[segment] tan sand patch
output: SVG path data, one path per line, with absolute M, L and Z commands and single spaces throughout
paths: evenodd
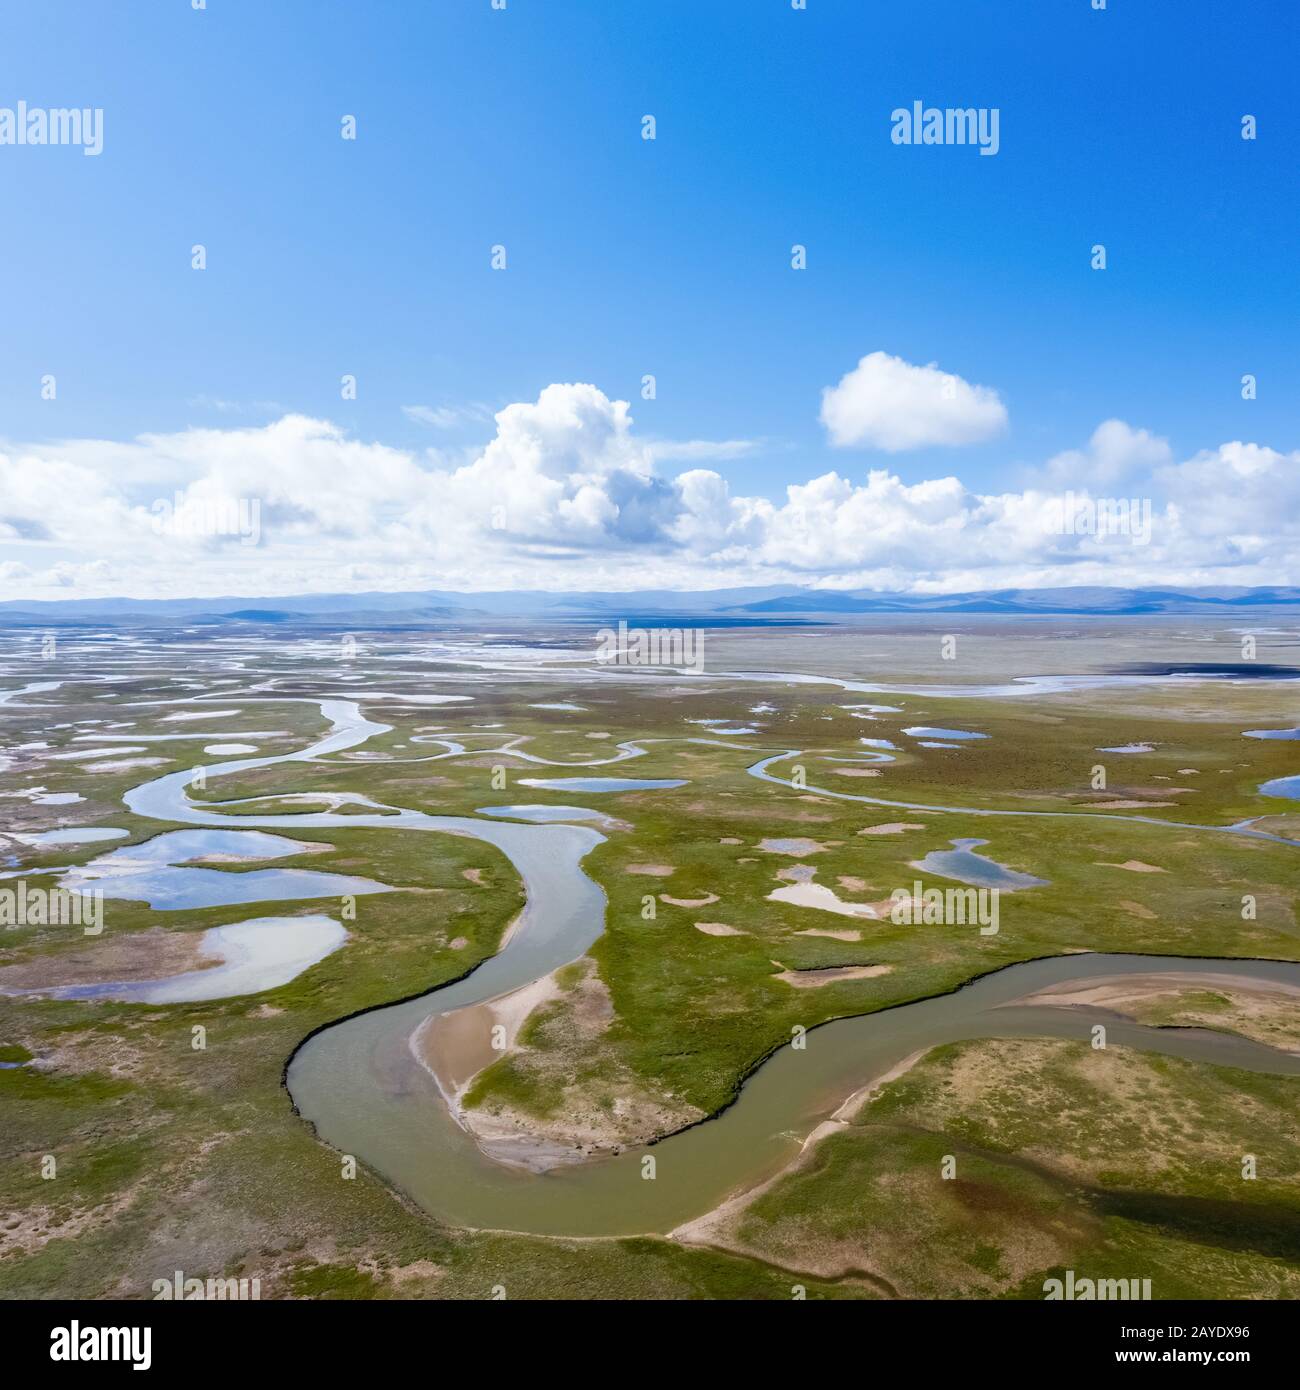
M 796 988 L 812 988 L 850 980 L 873 978 L 892 973 L 892 965 L 876 965 L 833 967 L 801 970 L 785 969 L 774 977 Z
M 1146 873 L 1167 873 L 1168 871 L 1162 867 L 1151 865 L 1139 860 L 1129 860 L 1122 863 L 1115 863 L 1103 861 L 1098 861 L 1096 866 L 1105 867 L 1112 867 L 1133 872 Z
M 735 837 L 724 837 L 719 840 L 719 844 L 731 846 L 738 846 L 744 843 L 742 839 Z
M 1157 914 L 1144 906 L 1133 902 L 1121 900 L 1118 905 L 1132 915 L 1144 920 L 1158 920 Z
M 881 770 L 877 768 L 838 767 L 831 769 L 832 773 L 843 777 L 864 778 L 881 776 Z
M 862 932 L 854 930 L 807 929 L 794 933 L 796 935 L 828 938 L 846 942 L 859 942 L 862 937 Z
M 710 905 L 720 900 L 718 895 L 708 892 L 705 897 L 696 899 L 675 898 L 666 894 L 659 894 L 660 901 L 674 906 L 686 908 L 696 908 Z
M 464 878 L 475 885 L 482 885 L 482 870 L 478 868 L 468 868 L 461 871 Z
M 927 828 L 924 824 L 897 822 L 892 822 L 861 829 L 857 833 L 862 836 L 894 834 L 915 830 L 921 830 Z
M 716 937 L 737 936 L 746 935 L 747 933 L 725 924 L 698 922 L 693 925 L 697 930 L 705 934 Z
M 427 1018 L 412 1033 L 410 1043 L 413 1054 L 431 1072 L 449 1103 L 455 1103 L 473 1077 L 514 1047 L 520 1027 L 534 1009 L 559 996 L 560 988 L 551 974 L 493 999 Z M 503 1047 L 493 1048 L 494 1030 L 499 1026 L 504 1029 Z
M 630 864 L 625 867 L 624 873 L 631 875 L 661 877 L 671 876 L 675 871 L 675 866 L 648 864 Z

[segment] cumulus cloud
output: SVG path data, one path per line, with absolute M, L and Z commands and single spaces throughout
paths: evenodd
M 1294 567 L 1300 552 L 1300 450 L 1285 454 L 1260 445 L 1236 441 L 1200 453 L 1180 464 L 1171 464 L 1155 471 L 1154 483 L 1164 491 L 1180 534 L 1195 546 L 1205 562 L 1228 566 L 1275 556 L 1285 559 Z
M 437 479 L 433 489 L 453 508 L 453 514 L 515 540 L 580 547 L 661 542 L 674 510 L 671 488 L 656 477 L 649 445 L 634 438 L 628 402 L 610 400 L 593 385 L 548 385 L 535 403 L 514 403 L 496 414 L 497 434 L 473 463 Z
M 1062 486 L 1080 485 L 1102 487 L 1114 486 L 1128 477 L 1172 462 L 1172 454 L 1167 440 L 1153 435 L 1145 429 L 1135 429 L 1119 419 L 1109 419 L 1097 427 L 1085 448 L 1063 451 L 1049 460 L 1043 471 L 1047 480 Z
M 611 399 L 592 384 L 548 385 L 534 401 L 511 404 L 495 414 L 493 439 L 462 460 L 355 439 L 335 423 L 291 414 L 265 426 L 145 435 L 130 442 L 78 440 L 0 449 L 0 598 L 123 594 L 165 596 L 399 589 L 711 587 L 794 581 L 832 586 L 928 590 L 1071 584 L 1295 584 L 1300 550 L 1300 455 L 1235 441 L 1176 463 L 1166 441 L 1116 419 L 1102 423 L 1083 447 L 1054 456 L 1018 491 L 979 493 L 954 475 L 907 482 L 885 467 L 857 476 L 834 470 L 791 483 L 778 498 L 739 493 L 713 468 L 666 469 L 662 444 L 637 435 L 628 403 Z M 1061 529 L 1061 497 L 1066 487 L 1084 500 L 1122 484 L 1125 494 L 1151 504 L 1146 540 Z M 257 543 L 229 530 L 170 530 L 159 526 L 159 506 L 216 517 L 252 500 L 261 513 Z
M 834 386 L 823 389 L 820 417 L 833 445 L 869 447 L 892 453 L 931 446 L 956 446 L 976 443 L 995 437 L 1007 427 L 1007 411 L 996 391 L 940 370 L 936 364 L 917 366 L 878 350 L 866 356 Z

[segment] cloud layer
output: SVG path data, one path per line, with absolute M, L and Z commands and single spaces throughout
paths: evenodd
M 666 468 L 744 452 L 745 442 L 671 444 L 638 436 L 628 403 L 609 399 L 592 384 L 557 384 L 495 413 L 492 440 L 460 467 L 440 456 L 356 440 L 334 423 L 291 414 L 264 426 L 146 435 L 128 443 L 84 440 L 0 450 L 0 597 L 194 596 L 400 589 L 715 587 L 778 582 L 918 590 L 1073 584 L 1247 584 L 1300 582 L 1300 455 L 1235 441 L 1176 462 L 1166 441 L 1117 420 L 1103 422 L 1085 445 L 1047 460 L 1020 491 L 979 494 L 953 475 L 908 483 L 885 467 L 855 477 L 834 470 L 789 486 L 779 499 L 735 493 L 721 474 L 707 467 Z M 1150 539 L 1062 530 L 1062 494 L 1084 501 L 1101 491 L 1151 501 Z M 240 499 L 258 503 L 259 538 L 160 525 L 160 515 L 233 516 Z M 963 409 L 970 428 L 987 428 L 1005 416 L 1000 404 L 961 382 L 945 430 L 955 443 Z M 927 397 L 938 370 L 904 365 L 919 400 Z M 866 359 L 827 396 L 859 386 Z M 898 417 L 892 440 L 908 434 Z

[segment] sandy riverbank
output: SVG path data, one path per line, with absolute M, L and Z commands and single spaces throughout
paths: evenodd
M 828 1118 L 820 1123 L 807 1135 L 794 1159 L 757 1185 L 734 1194 L 710 1211 L 671 1230 L 667 1237 L 683 1244 L 704 1246 L 731 1251 L 742 1255 L 765 1258 L 748 1248 L 736 1234 L 742 1214 L 751 1204 L 781 1181 L 809 1163 L 818 1145 L 826 1138 L 847 1128 L 860 1109 L 881 1089 L 910 1070 L 931 1049 L 923 1048 L 909 1055 L 853 1092 Z
M 435 1080 L 457 1124 L 473 1135 L 482 1150 L 495 1161 L 539 1172 L 582 1158 L 582 1153 L 539 1134 L 521 1133 L 516 1125 L 499 1120 L 480 1110 L 467 1110 L 462 1101 L 478 1074 L 516 1047 L 520 1029 L 535 1009 L 559 997 L 561 991 L 553 975 L 546 975 L 517 989 L 479 1004 L 426 1018 L 410 1036 L 410 1051 Z
M 1300 1023 L 1294 1011 L 1300 988 L 1284 982 L 1222 974 L 1191 974 L 1172 971 L 1104 977 L 1047 987 L 1006 1004 L 1107 1010 L 1154 1026 L 1201 1027 L 1235 1032 L 1283 1051 L 1300 1053 Z

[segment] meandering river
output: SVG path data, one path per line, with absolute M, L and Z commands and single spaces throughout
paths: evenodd
M 1270 981 L 1300 988 L 1300 963 L 1078 954 L 1017 964 L 984 976 L 954 993 L 824 1025 L 808 1033 L 804 1049 L 784 1046 L 760 1066 L 721 1116 L 654 1145 L 655 1178 L 643 1178 L 642 1150 L 537 1174 L 492 1162 L 456 1123 L 433 1080 L 412 1054 L 409 1037 L 425 1018 L 493 998 L 530 982 L 583 954 L 603 930 L 605 895 L 582 869 L 582 859 L 603 837 L 590 826 L 516 823 L 375 807 L 374 813 L 222 814 L 230 803 L 194 803 L 186 796 L 191 774 L 177 771 L 128 791 L 123 800 L 137 815 L 190 825 L 291 830 L 365 827 L 469 835 L 497 846 L 511 860 L 526 889 L 526 907 L 503 948 L 462 980 L 405 1002 L 383 1006 L 327 1027 L 303 1043 L 287 1067 L 286 1082 L 296 1108 L 326 1142 L 362 1160 L 432 1213 L 452 1225 L 586 1236 L 665 1232 L 704 1213 L 734 1192 L 759 1183 L 793 1158 L 805 1136 L 851 1094 L 916 1051 L 961 1039 L 1034 1036 L 1087 1039 L 1093 1022 L 1105 1017 L 1110 1043 L 1265 1072 L 1300 1076 L 1300 1058 L 1234 1036 L 1191 1029 L 1155 1030 L 1085 1009 L 1017 1006 L 1012 1002 L 1050 985 L 1149 971 Z M 283 762 L 308 761 L 355 746 L 391 727 L 367 720 L 352 700 L 313 699 L 332 726 L 324 739 L 295 753 L 216 763 L 204 769 L 209 779 Z M 754 764 L 751 773 L 776 782 L 770 764 L 798 754 L 788 750 Z M 866 796 L 847 797 L 880 805 L 909 805 Z M 1255 833 L 1243 828 L 1193 826 L 1198 830 Z M 1076 814 L 983 811 L 976 814 Z

